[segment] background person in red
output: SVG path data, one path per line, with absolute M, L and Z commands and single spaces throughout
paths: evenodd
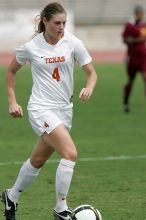
M 134 80 L 137 73 L 139 72 L 141 73 L 144 80 L 145 88 L 145 96 L 146 94 L 146 22 L 145 24 L 143 20 L 144 18 L 144 8 L 141 6 L 136 6 L 134 9 L 134 19 L 126 24 L 122 35 L 124 43 L 127 45 L 127 54 L 126 65 L 128 76 L 128 81 L 125 86 L 124 89 L 124 110 L 126 112 L 130 112 L 129 99 L 132 89 Z

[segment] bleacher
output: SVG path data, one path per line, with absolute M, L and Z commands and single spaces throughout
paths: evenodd
M 68 8 L 73 10 L 75 15 L 75 23 L 78 24 L 87 25 L 94 24 L 120 24 L 126 21 L 132 14 L 132 10 L 134 5 L 138 4 L 142 4 L 145 8 L 146 10 L 146 0 L 114 0 L 89 0 L 91 1 L 83 0 L 58 0 L 61 4 L 63 4 L 65 8 Z M 41 10 L 44 6 L 53 1 L 43 0 L 24 0 L 0 0 L 0 10 L 6 10 L 4 11 L 15 9 L 36 9 Z

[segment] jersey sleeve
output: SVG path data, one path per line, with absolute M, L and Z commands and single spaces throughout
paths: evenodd
M 131 35 L 131 24 L 129 23 L 127 23 L 124 28 L 122 35 L 123 39 L 125 39 Z
M 81 67 L 91 62 L 92 60 L 92 59 L 84 45 L 78 38 L 75 42 L 74 54 L 75 60 Z
M 20 46 L 20 47 L 15 49 L 16 54 L 16 58 L 17 62 L 21 65 L 25 65 L 28 60 L 29 62 L 29 58 L 28 53 L 25 46 Z

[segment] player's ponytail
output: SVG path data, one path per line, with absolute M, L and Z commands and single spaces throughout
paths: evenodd
M 40 33 L 45 31 L 45 26 L 43 22 L 43 18 L 45 17 L 48 21 L 53 17 L 53 15 L 60 13 L 62 13 L 66 14 L 66 12 L 62 5 L 56 2 L 52 3 L 51 3 L 46 6 L 45 7 L 42 12 L 41 12 L 39 16 L 36 17 L 35 31 L 36 33 Z

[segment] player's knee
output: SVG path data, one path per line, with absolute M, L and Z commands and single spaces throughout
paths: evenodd
M 67 153 L 66 151 L 65 158 L 66 159 L 72 161 L 76 161 L 77 157 L 77 150 L 75 149 L 71 150 L 70 149 Z
M 77 157 L 77 152 L 75 151 L 76 152 L 72 152 L 70 156 L 70 160 L 72 161 L 76 161 Z
M 31 162 L 32 166 L 39 169 L 40 168 L 44 165 L 45 162 L 43 158 L 41 157 L 37 157 L 35 158 L 31 158 Z

